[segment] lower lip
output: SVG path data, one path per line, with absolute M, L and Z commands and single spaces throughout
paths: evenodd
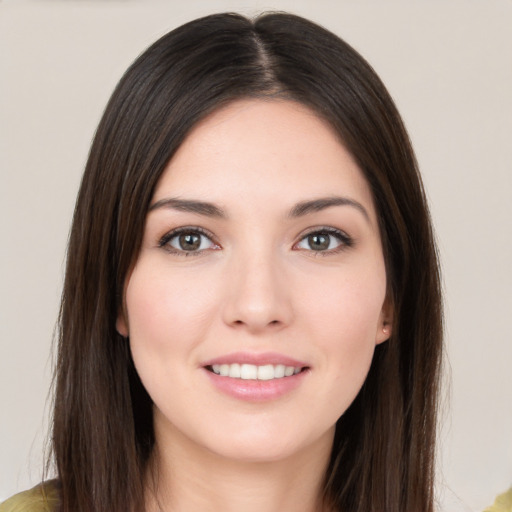
M 300 385 L 309 371 L 304 370 L 297 374 L 292 376 L 268 380 L 258 380 L 233 378 L 221 376 L 203 368 L 212 383 L 217 389 L 225 394 L 240 400 L 255 402 L 260 402 L 274 400 L 279 398 L 291 392 Z

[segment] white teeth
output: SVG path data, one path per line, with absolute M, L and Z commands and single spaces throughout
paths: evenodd
M 257 372 L 257 376 L 258 380 L 269 380 L 274 378 L 274 367 L 271 365 L 266 365 L 264 366 L 259 366 Z
M 281 378 L 285 376 L 285 366 L 283 365 L 276 365 L 274 368 L 274 378 Z
M 224 377 L 238 378 L 246 380 L 269 380 L 292 376 L 298 374 L 302 369 L 301 367 L 297 367 L 281 365 L 271 365 L 271 364 L 259 366 L 248 364 L 241 364 L 235 363 L 233 364 L 216 364 L 211 367 L 214 373 Z
M 252 379 L 257 379 L 257 370 L 258 372 L 257 366 L 253 365 L 246 364 L 242 364 L 240 369 L 241 375 L 241 379 L 247 380 Z
M 240 378 L 241 376 L 241 369 L 239 364 L 235 363 L 230 365 L 229 373 L 229 377 L 234 378 Z

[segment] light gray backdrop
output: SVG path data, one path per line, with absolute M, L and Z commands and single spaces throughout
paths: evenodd
M 446 291 L 447 349 L 450 361 L 446 379 L 451 382 L 451 391 L 446 390 L 440 452 L 439 497 L 445 510 L 480 510 L 512 483 L 512 352 L 511 340 L 512 304 L 512 203 L 512 1 L 401 1 L 207 0 L 187 2 L 126 1 L 122 2 L 57 2 L 12 0 L 0 3 L 0 223 L 1 227 L 0 366 L 0 500 L 40 480 L 42 445 L 46 423 L 45 401 L 50 381 L 50 343 L 58 306 L 66 240 L 75 197 L 90 141 L 106 101 L 125 68 L 147 45 L 168 30 L 195 17 L 217 11 L 234 10 L 249 14 L 271 9 L 288 10 L 311 18 L 342 36 L 371 62 L 392 93 L 410 131 L 427 187 L 439 239 Z

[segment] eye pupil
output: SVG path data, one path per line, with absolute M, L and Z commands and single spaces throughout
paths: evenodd
M 201 241 L 200 235 L 195 234 L 191 233 L 181 234 L 179 237 L 179 244 L 181 249 L 187 251 L 191 251 L 196 250 L 200 247 Z
M 313 234 L 308 236 L 308 242 L 311 249 L 319 251 L 320 250 L 325 250 L 329 248 L 330 240 L 329 235 L 319 233 L 321 234 Z

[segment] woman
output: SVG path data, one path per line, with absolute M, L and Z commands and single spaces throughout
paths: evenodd
M 234 14 L 222 14 L 199 19 L 174 30 L 151 46 L 127 71 L 110 100 L 94 140 L 77 201 L 70 241 L 61 311 L 52 442 L 58 480 L 16 500 L 43 494 L 50 509 L 70 511 L 179 510 L 432 511 L 436 409 L 441 350 L 441 301 L 436 252 L 425 198 L 410 142 L 392 100 L 370 66 L 343 41 L 309 21 L 287 14 L 268 14 L 251 21 Z

